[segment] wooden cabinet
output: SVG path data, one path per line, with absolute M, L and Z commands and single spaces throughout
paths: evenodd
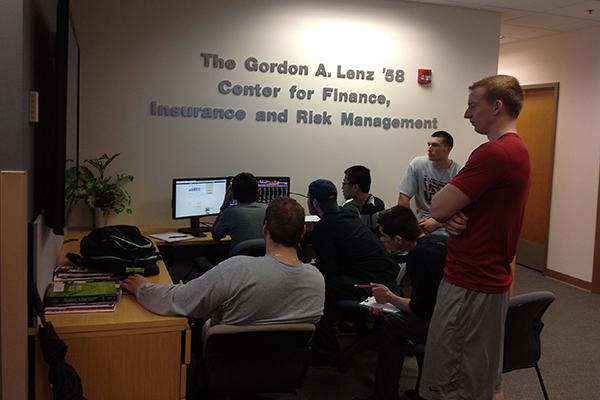
M 184 399 L 186 394 L 186 368 L 190 361 L 190 332 L 186 318 L 161 316 L 152 313 L 142 308 L 132 295 L 124 294 L 119 302 L 114 312 L 62 315 L 54 315 L 47 318 L 52 322 L 60 336 L 68 346 L 67 362 L 74 366 L 82 379 L 84 394 L 88 400 L 137 399 Z M 36 399 L 52 399 L 51 390 L 48 383 L 48 368 L 42 357 L 38 342 L 36 344 Z M 170 284 L 171 280 L 164 264 L 160 262 L 160 275 L 148 279 L 154 283 Z M 79 242 L 76 240 L 65 244 L 62 254 L 78 250 Z M 85 232 L 72 232 L 67 238 L 82 238 Z
M 27 174 L 23 171 L 0 171 L 0 178 L 0 399 L 27 399 L 27 374 L 28 368 L 27 345 L 27 192 Z

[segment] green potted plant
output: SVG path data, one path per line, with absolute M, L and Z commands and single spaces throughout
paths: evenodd
M 116 173 L 114 177 L 106 175 L 106 170 L 109 165 L 120 153 L 109 156 L 105 152 L 100 158 L 84 160 L 84 163 L 77 168 L 78 176 L 76 180 L 68 191 L 71 206 L 82 200 L 92 211 L 93 215 L 93 226 L 97 227 L 101 225 L 101 220 L 105 221 L 107 216 L 111 213 L 118 214 L 122 212 L 131 213 L 131 196 L 123 186 L 127 183 L 133 181 L 133 176 L 119 173 Z M 76 167 L 73 167 L 69 173 L 74 173 Z

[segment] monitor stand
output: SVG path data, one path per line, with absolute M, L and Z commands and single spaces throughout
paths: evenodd
M 193 236 L 198 237 L 204 237 L 207 235 L 202 231 L 206 230 L 205 228 L 201 228 L 200 225 L 200 217 L 191 217 L 190 220 L 190 227 L 188 228 L 179 228 L 178 231 L 183 233 L 190 234 Z

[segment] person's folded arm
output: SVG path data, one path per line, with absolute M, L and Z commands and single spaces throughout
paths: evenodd
M 399 193 L 398 198 L 398 205 L 403 206 L 409 208 L 410 206 L 410 197 L 409 197 L 403 193 Z
M 445 225 L 441 223 L 432 218 L 424 218 L 419 221 L 419 225 L 425 234 L 426 234 L 430 233 L 443 226 Z
M 430 211 L 432 218 L 441 223 L 444 223 L 468 205 L 472 203 L 472 200 L 461 190 L 450 183 L 446 185 L 439 191 L 435 194 L 431 202 Z
M 224 223 L 222 220 L 223 215 L 229 207 L 233 199 L 233 194 L 231 184 L 227 189 L 223 202 L 220 208 L 220 212 L 213 223 L 212 236 L 215 241 L 218 241 L 227 235 L 229 232 L 228 222 Z

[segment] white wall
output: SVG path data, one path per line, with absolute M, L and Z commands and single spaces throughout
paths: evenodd
M 171 179 L 177 177 L 233 175 L 245 169 L 256 174 L 280 174 L 292 177 L 292 191 L 305 193 L 308 182 L 324 176 L 339 185 L 345 168 L 356 163 L 370 166 L 374 180 L 372 191 L 390 205 L 397 201 L 396 186 L 409 160 L 424 153 L 430 129 L 396 129 L 340 127 L 340 112 L 349 111 L 364 115 L 439 119 L 438 128 L 453 132 L 456 142 L 453 158 L 462 163 L 482 140 L 463 118 L 469 83 L 497 72 L 499 17 L 496 13 L 396 1 L 306 1 L 278 0 L 166 1 L 159 2 L 82 0 L 73 3 L 81 51 L 81 159 L 96 157 L 103 153 L 121 152 L 114 169 L 136 176 L 129 188 L 133 198 L 134 214 L 111 217 L 110 221 L 142 225 L 174 223 L 170 217 Z M 197 118 L 162 118 L 150 116 L 150 101 L 166 104 L 242 108 L 248 112 L 245 121 L 219 121 Z M 318 97 L 323 87 L 335 87 L 341 90 L 384 94 L 391 102 L 389 108 L 378 105 L 343 104 L 315 99 L 310 101 L 289 99 L 288 88 L 293 85 L 315 90 Z M 250 55 L 267 62 L 287 61 L 310 66 L 310 77 L 247 72 L 242 63 Z M 216 84 L 225 78 L 237 83 L 277 86 L 283 88 L 279 98 L 248 98 L 218 94 Z M 295 109 L 325 110 L 333 115 L 332 126 L 300 125 L 295 122 Z M 238 61 L 235 71 L 203 68 L 201 52 L 215 53 Z M 335 66 L 374 71 L 374 81 L 336 79 Z M 254 112 L 262 110 L 289 110 L 289 123 L 267 123 L 254 121 Z M 384 82 L 382 71 L 385 67 L 405 70 L 405 83 Z M 431 87 L 419 87 L 416 82 L 417 68 L 432 68 L 434 81 Z M 313 76 L 321 62 L 333 73 L 331 78 Z
M 592 280 L 600 153 L 600 123 L 598 117 L 600 106 L 600 46 L 600 28 L 595 28 L 504 45 L 500 49 L 499 72 L 514 75 L 524 84 L 559 82 L 559 105 L 557 125 L 552 199 L 550 221 L 548 268 L 588 282 Z

